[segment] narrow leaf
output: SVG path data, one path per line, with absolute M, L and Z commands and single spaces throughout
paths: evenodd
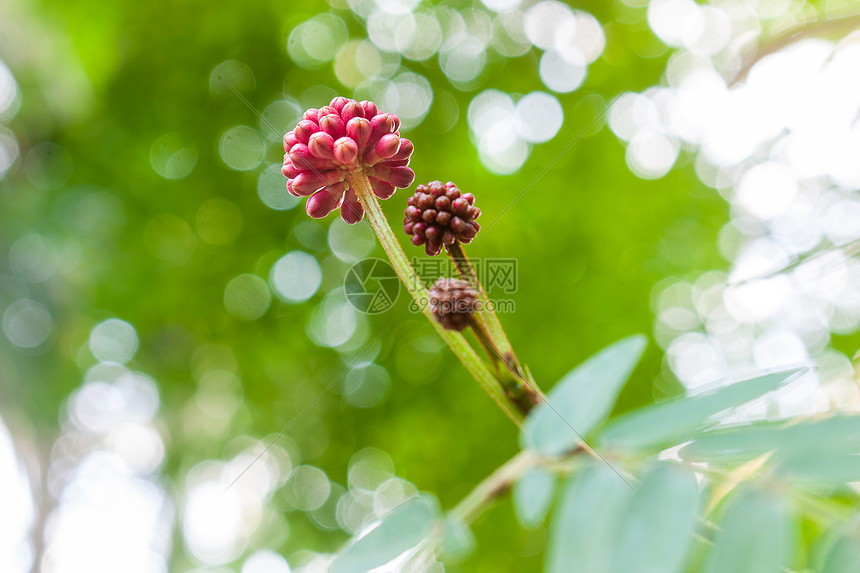
M 789 564 L 794 551 L 796 542 L 793 518 L 783 502 L 765 493 L 747 489 L 737 494 L 730 502 L 720 523 L 722 530 L 716 541 L 716 545 L 706 558 L 704 573 L 782 573 Z
M 677 444 L 694 437 L 698 431 L 713 424 L 712 416 L 726 410 L 743 404 L 781 387 L 805 373 L 808 369 L 796 368 L 739 382 L 699 395 L 670 400 L 642 408 L 621 417 L 610 423 L 600 435 L 599 442 L 602 447 L 630 451 L 660 449 Z
M 820 573 L 856 573 L 858 565 L 860 562 L 860 545 L 856 540 L 849 538 L 842 538 L 837 541 L 829 551 Z
M 860 452 L 860 416 L 833 416 L 825 419 L 794 424 L 778 423 L 763 423 L 711 432 L 703 435 L 680 450 L 680 455 L 685 459 L 696 461 L 735 461 L 754 458 L 770 451 L 777 451 L 781 456 L 805 454 L 822 455 L 826 453 L 847 455 Z
M 388 563 L 406 551 L 418 545 L 430 532 L 434 518 L 435 510 L 429 500 L 422 498 L 414 498 L 397 506 L 378 526 L 362 537 L 348 544 L 333 561 L 330 568 L 330 573 L 362 573 Z
M 793 482 L 828 484 L 843 484 L 847 482 L 860 481 L 860 455 L 852 454 L 846 455 L 836 454 L 836 455 L 818 452 L 807 455 L 793 455 L 778 465 L 776 469 L 777 473 L 781 475 L 789 476 Z
M 619 392 L 638 362 L 647 344 L 647 339 L 642 335 L 636 335 L 621 340 L 604 349 L 566 375 L 547 396 L 548 403 L 539 404 L 526 419 L 520 439 L 522 447 L 536 450 L 545 455 L 560 455 L 574 448 L 594 427 L 608 416 Z
M 537 527 L 543 522 L 551 503 L 555 485 L 555 476 L 547 470 L 541 467 L 536 467 L 531 469 L 520 478 L 516 483 L 513 490 L 513 497 L 514 507 L 519 520 L 524 527 L 530 529 Z
M 694 475 L 683 467 L 669 463 L 661 463 L 656 466 L 643 478 L 625 516 L 614 554 L 612 573 L 676 573 L 682 570 L 691 541 L 699 503 L 699 489 Z
M 609 573 L 615 540 L 623 513 L 633 492 L 627 484 L 610 468 L 605 465 L 594 464 L 572 478 L 565 484 L 561 499 L 551 521 L 546 558 L 545 573 Z
M 475 539 L 468 525 L 461 520 L 449 515 L 444 521 L 439 547 L 440 556 L 444 561 L 456 563 L 465 559 L 473 552 L 475 545 Z

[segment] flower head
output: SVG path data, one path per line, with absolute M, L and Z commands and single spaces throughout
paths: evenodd
M 481 226 L 475 221 L 480 215 L 480 209 L 474 206 L 474 196 L 470 193 L 462 193 L 453 182 L 449 182 L 443 185 L 440 181 L 434 181 L 425 185 L 419 185 L 414 195 L 407 200 L 408 205 L 405 211 L 404 228 L 405 232 L 412 236 L 412 243 L 416 245 L 424 244 L 427 255 L 434 256 L 440 253 L 443 245 L 450 245 L 457 241 L 468 244 L 476 235 Z
M 476 309 L 477 299 L 477 293 L 467 281 L 442 277 L 437 280 L 429 292 L 429 301 L 430 309 L 437 321 L 446 329 L 460 331 L 464 330 L 469 324 Z
M 282 173 L 288 178 L 287 189 L 294 196 L 309 196 L 305 210 L 312 218 L 321 218 L 340 207 L 342 219 L 351 225 L 358 222 L 364 217 L 364 210 L 354 189 L 350 187 L 348 176 L 351 172 L 363 171 L 368 177 L 374 194 L 381 199 L 386 199 L 393 195 L 396 187 L 405 188 L 411 185 L 415 174 L 408 166 L 413 149 L 412 142 L 399 136 L 400 120 L 396 115 L 380 112 L 374 103 L 367 101 L 360 102 L 342 97 L 335 97 L 328 106 L 308 109 L 295 128 L 284 136 L 283 141 L 285 152 Z

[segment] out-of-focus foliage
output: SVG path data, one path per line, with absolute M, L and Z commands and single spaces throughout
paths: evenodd
M 613 408 L 616 415 L 722 376 L 756 352 L 753 367 L 814 358 L 842 384 L 816 394 L 815 411 L 852 403 L 849 356 L 860 346 L 847 288 L 803 287 L 723 300 L 727 263 L 753 244 L 754 270 L 850 239 L 853 172 L 844 160 L 810 175 L 840 185 L 824 203 L 838 205 L 827 231 L 773 253 L 771 236 L 800 235 L 802 217 L 779 198 L 787 188 L 808 208 L 817 192 L 770 165 L 743 186 L 741 176 L 762 161 L 758 153 L 796 123 L 769 122 L 753 150 L 720 139 L 740 156 L 729 168 L 699 160 L 700 126 L 664 120 L 666 107 L 707 119 L 716 102 L 707 90 L 687 108 L 648 89 L 703 64 L 738 75 L 742 45 L 728 40 L 774 33 L 833 7 L 803 2 L 727 2 L 724 16 L 669 2 L 557 2 L 343 0 L 298 2 L 75 2 L 7 0 L 0 7 L 0 413 L 18 451 L 0 470 L 16 528 L 36 534 L 9 537 L 10 571 L 26 571 L 34 558 L 48 571 L 186 571 L 206 565 L 244 573 L 318 570 L 345 541 L 419 491 L 433 492 L 448 509 L 517 450 L 517 433 L 402 298 L 378 316 L 356 313 L 339 290 L 351 264 L 368 256 L 384 257 L 367 225 L 348 227 L 334 217 L 312 222 L 283 187 L 280 138 L 305 108 L 326 104 L 335 94 L 372 98 L 402 115 L 418 181 L 451 180 L 476 195 L 484 228 L 468 251 L 471 258 L 516 260 L 516 289 L 489 292 L 516 305 L 500 317 L 517 352 L 544 390 L 596 350 L 633 332 L 653 332 L 668 358 L 652 345 Z M 510 503 L 500 503 L 471 525 L 476 547 L 454 520 L 447 529 L 448 571 L 536 570 L 561 547 L 544 524 L 523 532 Z M 605 467 L 560 484 L 553 522 L 577 496 L 603 491 Z M 819 539 L 809 553 L 835 572 L 856 547 Z M 392 225 L 401 220 L 406 192 L 382 203 Z M 627 519 L 654 501 L 633 497 Z M 839 259 L 840 280 L 850 286 L 853 269 Z M 710 121 L 706 127 L 754 125 L 749 116 L 735 123 Z M 623 91 L 625 95 L 613 121 L 606 108 Z M 730 311 L 752 313 L 756 320 L 730 322 Z M 806 547 L 821 531 L 811 527 L 800 532 Z M 676 27 L 726 34 L 678 35 Z M 762 177 L 781 184 L 757 194 Z M 724 512 L 742 522 L 744 508 L 731 507 Z M 591 534 L 591 521 L 565 525 Z M 808 316 L 783 310 L 797 306 L 813 309 Z M 749 108 L 771 100 L 750 97 Z

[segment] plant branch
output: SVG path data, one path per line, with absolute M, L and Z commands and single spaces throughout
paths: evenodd
M 751 59 L 744 64 L 731 84 L 737 84 L 745 80 L 753 66 L 766 56 L 777 52 L 792 44 L 807 38 L 826 36 L 832 33 L 843 33 L 852 31 L 860 28 L 860 14 L 854 13 L 828 19 L 811 21 L 790 29 L 783 33 L 774 36 L 762 42 Z
M 368 219 L 397 274 L 414 300 L 440 336 L 474 378 L 511 420 L 520 425 L 524 416 L 523 412 L 516 408 L 506 397 L 498 380 L 479 357 L 460 333 L 444 329 L 436 320 L 429 308 L 429 294 L 402 249 L 396 237 L 391 229 L 377 200 L 367 176 L 360 171 L 350 173 L 349 180 L 364 209 Z
M 541 461 L 540 457 L 534 452 L 524 449 L 499 468 L 477 486 L 461 501 L 451 510 L 452 516 L 468 524 L 478 517 L 489 504 L 506 493 L 522 475 Z
M 480 282 L 459 241 L 455 241 L 452 245 L 446 245 L 446 250 L 453 261 L 462 279 L 470 283 L 477 293 L 481 304 L 475 320 L 489 336 L 489 342 L 497 349 L 505 364 L 518 376 L 523 377 L 523 371 L 516 357 L 512 347 L 485 290 Z

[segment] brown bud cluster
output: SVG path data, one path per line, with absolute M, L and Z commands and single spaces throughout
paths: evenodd
M 406 233 L 412 236 L 412 243 L 416 245 L 425 245 L 425 250 L 429 256 L 436 256 L 441 252 L 443 245 L 450 245 L 457 241 L 467 244 L 473 240 L 481 226 L 475 221 L 480 215 L 480 209 L 474 206 L 475 198 L 471 193 L 462 193 L 453 182 L 443 184 L 439 181 L 434 181 L 425 185 L 419 185 L 415 193 L 407 201 L 408 206 L 405 211 L 404 229 Z
M 467 281 L 442 277 L 438 279 L 429 292 L 429 303 L 430 309 L 437 321 L 445 328 L 449 330 L 462 331 L 469 325 L 471 318 L 475 312 L 478 294 Z

